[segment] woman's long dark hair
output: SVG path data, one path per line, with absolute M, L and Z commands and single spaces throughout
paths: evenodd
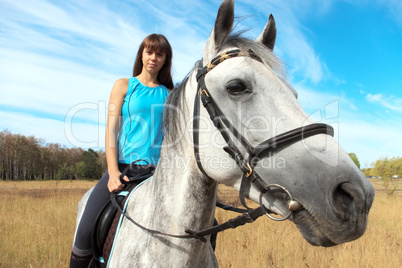
M 159 72 L 157 78 L 159 83 L 165 86 L 169 89 L 173 89 L 173 83 L 171 74 L 172 56 L 172 49 L 166 37 L 160 34 L 152 34 L 147 36 L 141 44 L 137 53 L 137 54 L 133 69 L 133 77 L 138 76 L 142 72 L 143 66 L 142 59 L 142 55 L 144 48 L 150 49 L 151 51 L 155 51 L 167 54 L 166 55 L 165 63 Z

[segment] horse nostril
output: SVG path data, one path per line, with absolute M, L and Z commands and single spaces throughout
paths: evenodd
M 363 191 L 359 187 L 354 185 L 350 183 L 341 183 L 335 190 L 333 194 L 333 201 L 334 205 L 338 218 L 345 222 L 356 217 L 364 206 L 364 196 Z

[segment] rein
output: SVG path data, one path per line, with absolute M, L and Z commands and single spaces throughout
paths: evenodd
M 261 216 L 266 213 L 266 209 L 262 206 L 255 209 L 244 212 L 243 214 L 222 224 L 218 225 L 199 231 L 194 231 L 189 229 L 185 229 L 186 235 L 176 235 L 165 233 L 160 231 L 147 228 L 137 222 L 132 218 L 117 204 L 116 197 L 116 193 L 112 191 L 111 195 L 111 199 L 112 203 L 125 218 L 138 227 L 152 234 L 161 235 L 176 238 L 187 239 L 194 238 L 200 240 L 205 243 L 207 241 L 205 236 L 218 233 L 227 229 L 231 228 L 233 229 L 238 227 L 247 223 L 251 223 Z M 227 207 L 223 206 L 222 209 L 228 209 Z M 237 212 L 240 212 L 244 210 L 238 209 Z

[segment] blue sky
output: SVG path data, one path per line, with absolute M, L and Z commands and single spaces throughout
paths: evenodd
M 39 0 L 0 0 L 0 129 L 44 139 L 48 142 L 81 147 L 103 147 L 107 101 L 114 81 L 121 77 L 129 77 L 139 43 L 149 34 L 155 32 L 164 34 L 169 40 L 174 50 L 173 69 L 174 82 L 180 82 L 200 56 L 214 22 L 221 0 L 146 0 L 124 1 L 88 0 L 53 1 Z M 402 120 L 402 2 L 398 0 L 291 0 L 287 1 L 271 0 L 237 0 L 235 4 L 235 14 L 238 23 L 237 30 L 248 29 L 246 36 L 255 39 L 262 30 L 271 12 L 275 16 L 278 32 L 277 41 L 274 52 L 286 63 L 288 79 L 299 95 L 299 101 L 307 113 L 336 127 L 336 137 L 345 151 L 355 153 L 363 167 L 369 167 L 372 162 L 383 157 L 400 157 L 402 150 L 401 134 Z

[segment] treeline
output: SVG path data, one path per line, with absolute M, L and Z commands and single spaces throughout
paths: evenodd
M 47 143 L 42 139 L 39 139 L 32 136 L 27 137 L 19 134 L 13 134 L 6 129 L 0 133 L 0 178 L 3 180 L 64 180 L 87 179 L 99 179 L 106 168 L 106 159 L 103 151 L 96 151 L 89 149 L 86 151 L 80 148 L 68 148 L 59 144 Z
M 380 159 L 373 163 L 372 162 L 371 168 L 365 169 L 362 170 L 366 176 L 377 177 L 381 177 L 385 179 L 390 179 L 394 177 L 394 176 L 398 178 L 402 177 L 402 158 L 397 157 L 389 158 L 385 157 L 387 158 Z
M 5 130 L 0 133 L 0 179 L 5 180 L 66 180 L 89 179 L 99 179 L 107 168 L 106 159 L 104 151 L 96 151 L 89 149 L 85 151 L 81 148 L 68 148 L 59 144 L 47 143 L 42 139 L 39 139 L 32 136 L 27 137 L 19 134 L 12 134 L 9 130 Z M 371 164 L 371 168 L 362 169 L 363 173 L 367 176 L 387 178 L 391 178 L 395 176 L 402 177 L 402 158 L 396 157 L 391 158 L 383 158 Z M 351 152 L 350 156 L 360 169 L 360 164 L 355 154 Z

